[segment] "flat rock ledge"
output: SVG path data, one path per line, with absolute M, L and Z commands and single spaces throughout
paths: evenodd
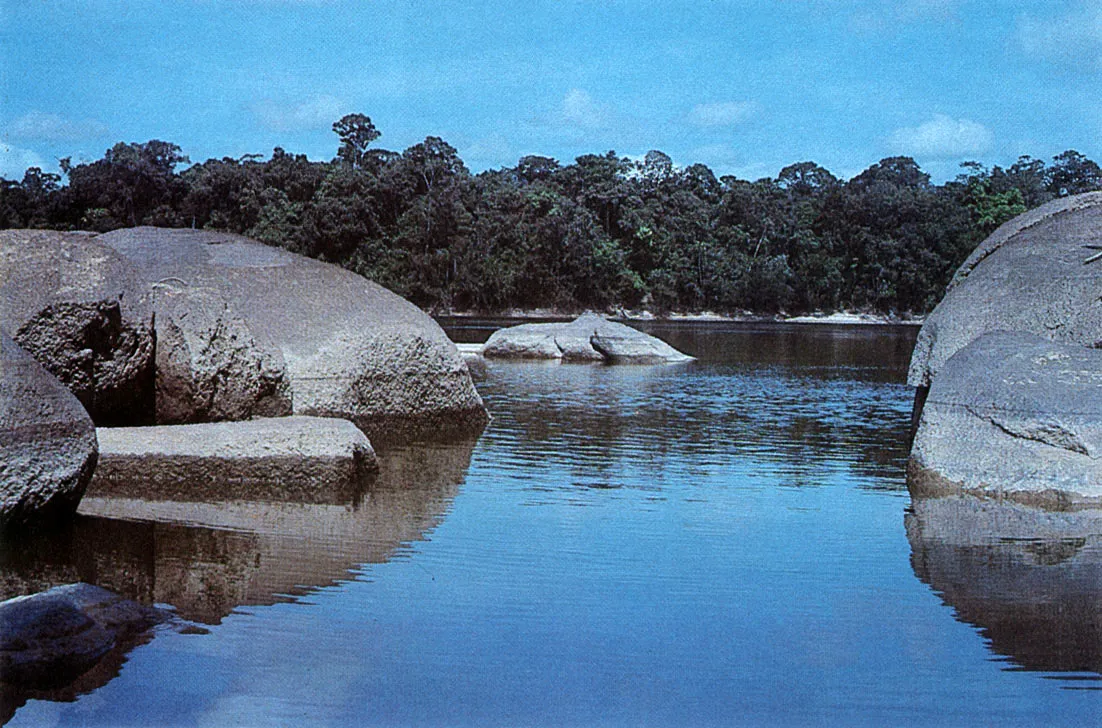
M 932 385 L 919 422 L 908 468 L 908 484 L 913 497 L 923 497 L 968 494 L 1056 510 L 1091 508 L 1102 505 L 1102 350 L 1052 342 L 1032 334 L 997 332 L 980 337 L 949 359 Z
M 675 349 L 659 339 L 626 325 L 610 321 L 596 314 L 585 314 L 571 322 L 563 323 L 525 324 L 501 329 L 493 333 L 481 349 L 482 356 L 490 358 L 517 359 L 541 359 L 577 362 L 597 362 L 639 364 L 675 363 L 689 361 L 694 358 Z
M 237 497 L 266 500 L 313 502 L 355 486 L 377 468 L 376 454 L 364 433 L 351 422 L 335 418 L 296 416 L 245 421 L 128 428 L 100 428 L 97 432 L 100 444 L 99 462 L 85 499 L 118 495 L 187 501 L 222 501 Z

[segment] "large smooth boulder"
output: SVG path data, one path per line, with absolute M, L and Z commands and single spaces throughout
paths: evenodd
M 501 329 L 493 333 L 482 348 L 482 356 L 494 358 L 532 359 L 559 359 L 565 361 L 585 361 L 650 364 L 688 361 L 693 358 L 683 354 L 659 339 L 626 325 L 610 321 L 596 314 L 585 314 L 571 322 L 524 324 Z
M 89 416 L 75 396 L 0 330 L 0 528 L 71 515 L 75 510 L 95 467 L 97 452 L 95 428 Z
M 1097 192 L 1056 200 L 1005 223 L 972 253 L 955 275 L 943 299 L 928 317 L 918 335 L 908 375 L 909 385 L 928 388 L 950 357 L 985 333 L 1002 330 L 1028 332 L 1056 341 L 1094 347 L 1102 341 L 1102 259 L 1086 262 L 1101 251 L 1095 246 L 1102 245 L 1102 193 Z
M 909 464 L 909 486 L 914 496 L 966 493 L 1055 508 L 1081 507 L 1102 504 L 1102 351 L 1053 342 L 1031 334 L 1000 332 L 981 337 L 948 359 L 934 381 L 918 424 Z
M 33 230 L 0 230 L 0 326 L 74 393 L 98 424 L 140 424 L 151 420 L 153 396 L 153 310 L 146 285 L 124 258 L 90 234 Z
M 184 501 L 217 500 L 235 497 L 302 502 L 324 501 L 330 494 L 356 491 L 362 487 L 363 479 L 377 467 L 375 453 L 365 434 L 349 421 L 332 418 L 296 416 L 245 421 L 165 426 L 99 429 L 99 463 L 87 492 L 90 498 L 119 492 Z
M 324 416 L 350 418 L 376 442 L 445 431 L 467 431 L 481 428 L 488 418 L 464 361 L 438 325 L 417 307 L 365 278 L 333 266 L 231 234 L 143 227 L 110 232 L 96 238 L 129 259 L 147 284 L 156 289 L 158 336 L 167 343 L 158 353 L 157 394 L 159 419 L 170 423 L 224 416 L 233 418 L 287 413 Z M 240 356 L 203 354 L 226 344 L 245 347 Z M 194 397 L 191 392 L 210 392 L 214 386 L 225 393 L 219 406 L 217 395 Z
M 166 620 L 168 615 L 160 610 L 125 599 L 105 589 L 84 582 L 56 587 L 34 595 L 18 597 L 0 603 L 0 683 L 21 688 L 44 689 L 55 688 L 70 682 L 91 668 L 122 640 Z

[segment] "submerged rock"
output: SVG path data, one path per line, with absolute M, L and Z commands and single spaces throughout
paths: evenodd
M 4 333 L 0 331 L 0 529 L 56 517 L 72 516 L 95 468 L 97 450 L 96 434 L 92 421 L 75 396 Z
M 105 589 L 84 582 L 56 587 L 34 595 L 18 597 L 0 603 L 0 681 L 7 686 L 43 690 L 66 685 L 90 669 L 121 641 L 166 620 L 168 615 L 160 610 L 127 600 Z
M 295 416 L 246 421 L 130 428 L 101 428 L 98 432 L 100 447 L 99 464 L 87 492 L 90 498 L 119 492 L 187 501 L 249 497 L 314 503 L 333 494 L 356 491 L 363 478 L 377 467 L 375 452 L 363 432 L 350 422 L 333 418 Z
M 1102 346 L 1102 259 L 1095 258 L 1102 243 L 1102 193 L 1096 192 L 1057 200 L 1008 221 L 975 250 L 957 272 L 944 297 L 925 322 L 918 336 L 908 375 L 909 385 L 922 388 L 929 387 L 950 357 L 983 334 L 999 330 L 1029 332 L 1054 341 L 1089 346 Z
M 610 321 L 590 312 L 568 323 L 523 324 L 498 330 L 492 334 L 482 349 L 482 356 L 498 358 L 560 359 L 564 361 L 606 361 L 612 363 L 630 363 L 651 364 L 689 361 L 693 358 L 683 354 L 659 339 L 626 325 Z
M 1102 504 L 1102 351 L 1053 342 L 1031 334 L 1000 332 L 981 337 L 947 360 L 933 383 L 920 418 L 909 463 L 909 485 L 913 495 L 922 496 L 964 492 L 1059 508 Z
M 0 230 L 0 326 L 10 332 L 13 339 L 70 389 L 98 424 L 140 424 L 152 420 L 153 386 L 153 312 L 146 285 L 122 256 L 89 234 L 34 230 Z
M 349 418 L 375 440 L 422 434 L 481 429 L 488 417 L 462 358 L 437 324 L 411 303 L 357 274 L 234 235 L 203 231 L 141 227 L 111 232 L 96 238 L 132 262 L 147 285 L 155 287 L 158 337 L 166 342 L 158 354 L 157 411 L 162 422 L 179 422 L 292 413 Z

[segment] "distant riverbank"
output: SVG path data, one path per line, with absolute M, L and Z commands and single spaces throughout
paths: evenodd
M 917 315 L 897 316 L 850 311 L 822 312 L 795 316 L 754 314 L 750 312 L 723 314 L 709 311 L 688 313 L 678 312 L 659 315 L 645 310 L 621 310 L 607 314 L 612 318 L 625 321 L 743 322 L 774 322 L 800 324 L 859 325 L 921 325 L 926 317 Z M 432 315 L 438 319 L 509 319 L 533 321 L 565 321 L 574 319 L 580 314 L 551 309 L 511 309 L 491 314 L 462 311 L 437 312 Z

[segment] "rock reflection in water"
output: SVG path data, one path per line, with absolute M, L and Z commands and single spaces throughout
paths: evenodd
M 467 473 L 473 442 L 394 449 L 380 456 L 380 471 L 344 502 L 321 503 L 275 502 L 267 491 L 264 500 L 235 500 L 217 501 L 152 500 L 137 493 L 126 495 L 116 483 L 110 495 L 86 495 L 72 528 L 0 554 L 0 598 L 38 592 L 64 582 L 83 581 L 102 586 L 139 602 L 171 604 L 182 618 L 215 625 L 237 607 L 276 603 L 344 579 L 357 565 L 388 561 L 404 544 L 424 538 L 443 518 Z
M 1102 510 L 1048 512 L 1010 503 L 1001 503 L 964 496 L 916 500 L 906 519 L 906 529 L 912 550 L 912 565 L 917 576 L 956 611 L 957 619 L 978 626 L 993 650 L 1024 670 L 1067 673 L 1097 673 L 1086 677 L 1089 684 L 1102 679 Z

